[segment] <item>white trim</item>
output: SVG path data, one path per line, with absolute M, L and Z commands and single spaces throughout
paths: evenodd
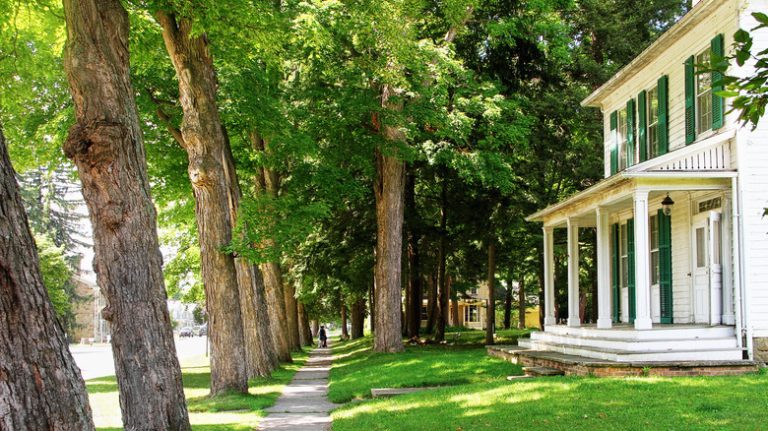
M 726 129 L 700 140 L 694 142 L 684 147 L 671 151 L 628 168 L 623 172 L 638 172 L 647 171 L 653 167 L 666 164 L 715 146 L 727 141 L 735 137 L 736 133 L 736 129 Z M 692 171 L 689 173 L 706 173 L 701 171 Z M 717 173 L 722 171 L 713 171 Z
M 568 258 L 568 327 L 579 327 L 581 323 L 579 315 L 579 237 L 579 228 L 578 221 L 573 218 L 567 218 L 567 236 Z

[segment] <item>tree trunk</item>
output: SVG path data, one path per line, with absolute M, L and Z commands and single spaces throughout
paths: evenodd
M 405 206 L 405 214 L 407 221 L 408 284 L 407 336 L 411 338 L 420 336 L 421 318 L 421 311 L 423 304 L 423 299 L 419 250 L 418 244 L 420 235 L 418 229 L 418 217 L 415 199 L 415 177 L 414 168 L 411 166 L 408 170 L 406 177 Z
M 511 321 L 512 297 L 512 290 L 513 288 L 511 278 L 510 276 L 510 281 L 506 289 L 505 295 L 504 310 L 504 329 L 510 329 L 511 325 Z
M 375 276 L 373 281 L 372 281 L 369 292 L 370 322 L 371 333 L 374 332 L 375 328 Z
M 518 329 L 526 329 L 526 324 L 525 320 L 527 307 L 526 306 L 526 296 L 525 281 L 525 277 L 521 274 L 519 285 L 519 318 Z
M 319 331 L 319 321 L 317 320 L 311 320 L 310 323 L 310 327 L 311 333 L 313 337 L 318 337 Z
M 449 292 L 447 291 L 448 285 L 446 281 L 447 237 L 447 182 L 444 171 L 442 175 L 440 210 L 440 216 L 438 254 L 437 288 L 438 288 L 436 328 L 434 340 L 439 342 L 444 341 L 445 337 L 446 322 L 448 315 Z
M 291 347 L 288 337 L 288 327 L 286 313 L 285 295 L 283 291 L 280 273 L 274 262 L 260 264 L 264 277 L 268 307 L 268 313 L 270 318 L 274 324 L 272 327 L 272 335 L 277 353 L 280 360 L 286 362 L 291 362 Z
M 341 327 L 341 340 L 349 340 L 349 333 L 347 327 L 348 322 L 347 315 L 347 308 L 346 304 L 342 298 L 340 309 Z
M 188 169 L 195 197 L 198 231 L 201 249 L 201 271 L 206 294 L 212 352 L 211 365 L 211 395 L 232 391 L 245 393 L 248 389 L 248 376 L 245 338 L 241 309 L 239 280 L 234 258 L 220 250 L 231 242 L 233 226 L 231 222 L 230 201 L 233 197 L 226 171 L 228 161 L 229 147 L 221 122 L 216 104 L 216 78 L 205 35 L 193 35 L 192 24 L 188 19 L 177 20 L 172 14 L 158 10 L 156 17 L 162 28 L 166 49 L 175 68 L 179 84 L 180 101 L 184 115 L 181 130 L 189 160 Z
M 486 333 L 486 345 L 494 345 L 495 311 L 495 294 L 494 289 L 495 285 L 496 251 L 495 239 L 491 238 L 488 244 L 488 272 L 487 276 L 488 298 L 486 318 L 487 322 Z
M 3 134 L 0 128 L 0 230 L 0 317 L 0 372 L 0 430 L 94 430 L 85 384 L 69 350 L 64 330 L 58 322 L 42 278 L 35 245 L 19 193 L 15 174 L 10 162 Z
M 283 287 L 286 305 L 286 311 L 288 331 L 289 348 L 294 351 L 301 351 L 301 343 L 299 331 L 298 312 L 298 307 L 295 295 L 295 287 L 290 283 L 283 282 Z M 279 263 L 276 267 L 280 268 Z M 282 278 L 282 269 L 281 271 L 281 280 Z
M 298 324 L 299 326 L 299 334 L 302 346 L 313 346 L 313 338 L 309 322 L 307 318 L 306 311 L 303 303 L 297 301 Z
M 458 292 L 453 292 L 452 285 L 452 279 L 449 275 L 448 279 L 449 291 L 451 291 L 451 299 L 452 303 L 451 310 L 451 326 L 459 326 L 459 319 L 458 296 Z
M 377 227 L 376 276 L 374 352 L 398 352 L 403 351 L 401 324 L 401 271 L 404 171 L 404 162 L 395 156 L 385 155 L 377 149 L 376 156 L 377 177 L 374 185 L 376 201 Z M 384 134 L 390 141 L 403 140 L 402 132 L 389 126 L 385 126 Z M 389 96 L 385 86 L 384 101 Z
M 436 316 L 437 318 L 437 285 L 435 279 L 436 278 L 433 273 L 427 280 L 428 294 L 428 305 L 427 303 L 428 311 L 427 322 L 425 330 L 427 333 L 431 333 L 434 331 Z
M 351 338 L 354 339 L 362 338 L 364 335 L 365 307 L 365 301 L 362 297 L 354 302 L 352 306 L 351 321 Z
M 93 230 L 94 266 L 98 283 L 109 304 L 101 313 L 111 324 L 113 353 L 123 422 L 126 429 L 190 430 L 179 365 L 176 355 L 161 265 L 162 261 L 157 234 L 155 208 L 151 199 L 143 141 L 130 79 L 128 46 L 129 16 L 119 1 L 64 0 L 64 6 L 68 37 L 64 63 L 74 101 L 76 123 L 71 127 L 63 151 L 77 166 Z M 71 395 L 58 398 L 65 407 Z M 34 378 L 40 389 L 41 376 L 38 370 Z M 51 395 L 59 392 L 51 381 Z M 77 387 L 73 390 L 74 397 L 80 395 Z M 42 336 L 29 339 L 45 340 Z M 32 337 L 28 327 L 26 337 Z

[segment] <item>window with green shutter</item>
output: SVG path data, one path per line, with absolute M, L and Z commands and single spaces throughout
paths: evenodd
M 667 154 L 669 145 L 668 108 L 668 96 L 669 92 L 668 87 L 668 76 L 666 75 L 660 77 L 657 83 L 657 87 L 658 93 L 656 114 L 657 112 L 657 132 L 658 148 L 657 155 Z
M 611 279 L 612 283 L 612 314 L 614 322 L 620 322 L 620 294 L 619 269 L 620 265 L 619 260 L 619 225 L 614 223 L 611 227 L 611 245 L 612 275 Z
M 685 139 L 686 145 L 695 141 L 696 135 L 695 93 L 695 82 L 694 57 L 692 56 L 686 60 L 684 68 L 685 78 Z
M 615 111 L 610 115 L 610 119 L 611 141 L 612 139 L 610 154 L 610 174 L 612 175 L 618 172 L 618 154 L 617 121 L 617 112 Z
M 659 271 L 660 307 L 660 322 L 669 324 L 673 323 L 673 298 L 672 275 L 671 229 L 671 217 L 664 214 L 660 208 L 657 213 L 658 233 L 658 249 Z
M 629 219 L 626 226 L 627 244 L 627 262 L 628 266 L 627 273 L 628 300 L 629 322 L 633 324 L 636 316 L 636 288 L 635 265 L 635 249 L 634 226 L 634 219 Z
M 712 129 L 716 130 L 723 126 L 724 116 L 724 100 L 718 93 L 724 89 L 721 81 L 723 77 L 720 72 L 712 72 L 712 90 L 711 94 L 712 100 Z M 718 62 L 722 60 L 724 56 L 724 38 L 723 34 L 719 34 L 711 40 L 712 62 Z
M 635 141 L 634 137 L 635 135 L 634 131 L 635 103 L 633 99 L 631 99 L 627 102 L 626 109 L 626 137 L 625 141 L 626 145 L 626 149 L 625 153 L 626 159 L 626 167 L 634 166 L 635 158 Z
M 647 136 L 648 123 L 647 120 L 647 101 L 648 93 L 644 90 L 639 93 L 637 98 L 638 132 L 639 162 L 645 162 L 649 157 L 648 153 Z M 655 93 L 655 88 L 650 92 Z

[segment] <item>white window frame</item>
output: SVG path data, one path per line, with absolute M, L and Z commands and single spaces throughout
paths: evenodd
M 618 149 L 618 171 L 625 170 L 628 166 L 628 159 L 630 156 L 627 152 L 627 147 L 626 143 L 627 135 L 627 112 L 626 107 L 617 110 L 617 122 L 616 133 Z
M 697 134 L 701 134 L 712 130 L 713 120 L 712 89 L 712 73 L 695 73 L 695 99 L 694 103 L 695 107 L 696 126 Z M 708 47 L 695 56 L 695 64 L 709 64 L 711 57 L 711 48 Z
M 620 288 L 628 288 L 629 265 L 628 254 L 629 245 L 628 242 L 628 225 L 626 221 L 620 225 L 619 232 L 619 249 L 620 271 Z
M 464 309 L 464 323 L 480 323 L 479 309 L 478 305 L 467 305 Z M 474 315 L 474 320 L 472 319 Z M 471 311 L 474 310 L 474 313 Z
M 659 147 L 658 101 L 658 86 L 655 86 L 646 91 L 646 123 L 647 131 L 646 136 L 647 140 L 646 155 L 646 160 L 649 160 L 659 155 Z
M 658 285 L 660 281 L 659 242 L 659 228 L 657 215 L 652 215 L 649 219 L 649 258 L 651 274 L 651 285 Z

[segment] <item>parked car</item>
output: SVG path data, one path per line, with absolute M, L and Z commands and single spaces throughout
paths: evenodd
M 207 334 L 207 323 L 200 326 L 198 332 L 197 331 L 198 336 L 206 336 Z
M 181 337 L 193 337 L 194 335 L 193 329 L 190 327 L 185 327 L 180 330 L 179 335 Z

